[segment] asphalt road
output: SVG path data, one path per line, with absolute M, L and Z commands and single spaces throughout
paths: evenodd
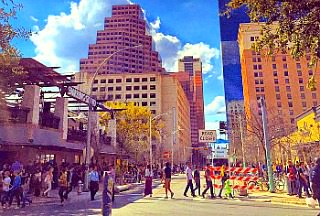
M 123 192 L 116 196 L 116 201 L 113 206 L 113 216 L 143 216 L 172 215 L 195 216 L 208 215 L 225 216 L 229 215 L 246 216 L 316 216 L 320 211 L 319 209 L 314 210 L 306 207 L 300 206 L 277 205 L 269 203 L 250 201 L 242 201 L 238 199 L 231 200 L 219 199 L 204 199 L 199 197 L 193 198 L 183 196 L 185 182 L 184 175 L 174 179 L 172 186 L 175 195 L 174 199 L 164 199 L 164 190 L 161 186 L 154 189 L 153 197 L 143 197 L 143 185 L 139 186 L 132 190 Z M 31 205 L 23 209 L 15 210 L 11 209 L 4 212 L 0 212 L 0 215 L 44 216 L 53 215 L 59 216 L 86 215 L 100 215 L 101 199 L 101 195 L 97 195 L 97 200 L 93 201 L 89 201 L 89 194 L 87 193 L 79 197 L 75 196 L 66 202 L 65 206 L 61 206 L 55 201 L 50 202 L 39 205 Z

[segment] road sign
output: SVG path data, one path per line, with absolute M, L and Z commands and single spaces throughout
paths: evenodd
M 216 140 L 216 130 L 199 130 L 199 142 L 204 143 L 208 143 L 217 141 Z

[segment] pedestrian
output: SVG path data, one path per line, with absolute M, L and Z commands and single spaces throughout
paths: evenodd
M 94 166 L 91 170 L 89 174 L 90 189 L 91 199 L 92 200 L 94 200 L 94 198 L 99 189 L 99 174 L 97 170 L 97 166 Z
M 2 206 L 4 209 L 8 207 L 8 204 L 10 196 L 10 189 L 11 179 L 9 175 L 10 175 L 10 172 L 8 171 L 4 171 L 3 176 L 3 186 L 2 190 L 3 188 L 2 198 L 1 200 Z
M 188 198 L 187 193 L 190 187 L 191 193 L 191 194 L 194 198 L 195 196 L 193 189 L 193 185 L 192 181 L 193 179 L 191 167 L 191 165 L 188 161 L 187 166 L 185 171 L 187 180 L 187 185 L 184 192 L 184 196 Z
M 315 161 L 316 164 L 314 168 L 312 169 L 310 178 L 311 186 L 313 193 L 313 199 L 318 200 L 319 207 L 320 205 L 320 157 L 318 158 L 316 158 Z M 316 216 L 320 216 L 320 212 L 319 214 Z
M 290 196 L 295 195 L 297 194 L 297 190 L 296 189 L 297 186 L 296 181 L 297 183 L 296 174 L 296 169 L 292 162 L 290 160 L 286 169 L 286 170 L 288 181 L 288 193 Z
M 205 172 L 206 185 L 206 189 L 203 191 L 202 196 L 204 199 L 205 197 L 206 192 L 210 189 L 211 198 L 213 199 L 215 197 L 213 191 L 213 186 L 211 177 L 210 164 L 207 164 L 207 168 Z
M 106 172 L 104 172 L 104 181 L 103 186 L 102 201 L 103 205 L 102 206 L 102 212 L 103 216 L 110 216 L 112 211 L 113 194 L 114 182 L 112 177 Z
M 67 192 L 68 183 L 67 178 L 67 172 L 65 168 L 63 168 L 61 172 L 61 174 L 58 181 L 59 183 L 60 188 L 59 189 L 59 195 L 62 207 L 64 205 L 64 201 L 66 197 L 65 196 Z
M 109 170 L 109 175 L 108 173 L 109 178 L 111 178 L 113 182 L 112 195 L 112 202 L 114 202 L 115 198 L 115 187 L 114 189 L 116 180 L 116 175 L 115 170 L 113 165 L 110 165 Z
M 201 195 L 200 191 L 201 187 L 200 180 L 200 172 L 198 166 L 196 166 L 194 171 L 194 175 L 193 178 L 194 176 L 195 186 L 196 186 L 194 190 L 194 195 L 196 191 L 197 190 L 198 190 L 198 194 L 199 196 Z
M 144 195 L 146 196 L 150 195 L 148 196 L 152 197 L 152 176 L 153 178 L 152 170 L 150 165 L 147 165 L 147 166 L 145 170 L 145 186 Z
M 218 197 L 221 198 L 222 198 L 222 192 L 225 186 L 225 183 L 227 179 L 227 176 L 225 172 L 225 166 L 224 163 L 221 167 L 220 174 L 221 182 L 221 186 Z
M 29 175 L 28 177 L 27 175 L 24 179 L 24 181 L 21 187 L 22 187 L 22 193 L 21 197 L 22 203 L 22 208 L 25 207 L 26 203 L 27 201 L 29 205 L 32 203 L 32 194 L 30 193 L 28 193 L 30 188 L 30 183 L 29 185 L 30 179 Z
M 17 170 L 13 172 L 14 178 L 12 186 L 10 189 L 10 194 L 9 207 L 9 209 L 13 201 L 14 196 L 15 197 L 17 202 L 17 206 L 16 209 L 20 208 L 20 201 L 22 189 L 21 186 L 21 179 L 20 172 L 21 171 Z
M 308 186 L 308 182 L 307 178 L 304 173 L 304 169 L 300 166 L 299 162 L 296 167 L 297 171 L 297 175 L 298 191 L 298 195 L 296 195 L 300 198 L 302 198 L 302 188 L 303 188 L 307 196 L 307 197 L 311 197 L 311 196 L 309 192 Z
M 52 188 L 53 176 L 53 169 L 54 168 L 50 167 L 44 180 L 46 190 L 43 192 L 43 196 L 49 197 L 49 192 L 50 192 Z
M 231 183 L 229 179 L 229 177 L 230 176 L 226 175 L 225 180 L 226 178 L 224 187 L 225 191 L 225 195 L 227 199 L 228 196 L 229 198 L 233 198 L 232 193 Z
M 163 175 L 165 183 L 165 191 L 166 195 L 165 197 L 167 200 L 168 196 L 168 190 L 171 194 L 171 199 L 173 198 L 174 194 L 171 189 L 171 181 L 172 171 L 170 165 L 169 161 L 168 163 L 167 161 L 164 171 L 164 175 Z

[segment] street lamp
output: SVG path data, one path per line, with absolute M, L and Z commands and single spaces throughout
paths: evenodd
M 90 86 L 89 93 L 89 97 L 92 98 L 92 90 L 95 78 L 97 75 L 102 66 L 115 55 L 125 50 L 134 49 L 142 46 L 142 44 L 141 44 L 139 45 L 138 45 L 130 47 L 126 47 L 118 50 L 113 53 L 104 59 L 98 66 L 96 70 L 93 75 L 91 82 L 89 82 Z M 88 166 L 88 164 L 90 163 L 90 159 L 91 139 L 91 113 L 93 108 L 91 104 L 92 103 L 89 103 L 88 112 L 88 120 L 87 131 L 86 150 L 85 165 Z M 84 186 L 85 190 L 88 190 L 89 185 L 89 181 L 88 177 L 89 171 L 88 167 L 87 166 L 86 173 L 85 177 Z
M 152 162 L 153 164 L 152 155 L 152 121 L 162 116 L 167 115 L 171 113 L 171 111 L 167 111 L 169 112 L 162 113 L 157 115 L 153 117 L 150 114 L 149 121 L 149 147 L 150 161 L 150 165 L 152 169 Z

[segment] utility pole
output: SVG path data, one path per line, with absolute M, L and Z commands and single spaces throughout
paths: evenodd
M 243 167 L 246 167 L 245 152 L 243 137 L 243 111 L 241 107 L 240 108 L 239 112 L 240 114 L 239 124 L 240 134 L 241 147 L 242 151 L 242 157 Z
M 273 178 L 273 174 L 271 161 L 270 146 L 268 134 L 267 121 L 267 116 L 265 103 L 264 98 L 261 98 L 260 103 L 261 103 L 262 119 L 263 128 L 264 140 L 266 151 L 267 168 L 269 183 L 269 191 L 274 194 L 275 190 Z
M 175 135 L 177 131 L 176 126 L 176 111 L 174 106 L 172 109 L 172 116 L 173 126 L 172 139 L 171 154 L 171 169 L 173 169 L 174 157 L 174 146 L 176 139 L 176 135 Z

